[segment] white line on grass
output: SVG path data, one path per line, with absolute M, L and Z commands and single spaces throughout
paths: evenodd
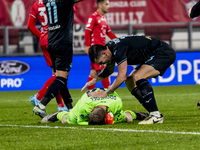
M 112 131 L 125 132 L 139 132 L 137 133 L 141 132 L 144 133 L 142 132 L 149 133 L 160 133 L 175 134 L 191 135 L 200 135 L 200 132 L 182 132 L 172 131 L 168 131 L 152 130 L 141 130 L 125 129 L 119 129 L 103 128 L 84 128 L 74 127 L 70 127 L 54 126 L 40 126 L 24 125 L 1 125 L 0 123 L 0 127 L 15 127 L 30 128 L 47 128 L 56 129 L 60 128 L 69 129 L 87 130 L 96 130 L 109 131 L 114 132 Z

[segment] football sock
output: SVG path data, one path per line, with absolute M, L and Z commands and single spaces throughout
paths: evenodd
M 60 93 L 66 106 L 68 109 L 72 109 L 73 108 L 72 103 L 73 101 L 69 92 L 67 85 L 67 83 L 60 88 Z
M 44 96 L 47 90 L 47 89 L 51 83 L 55 80 L 56 76 L 54 73 L 51 78 L 48 79 L 40 90 L 37 94 L 36 96 L 37 100 L 39 100 L 40 101 Z
M 103 87 L 108 89 L 108 88 L 110 85 L 109 78 L 108 77 L 106 78 L 101 81 L 103 85 Z
M 56 78 L 53 82 L 48 88 L 45 95 L 44 96 L 41 101 L 41 102 L 45 107 L 50 101 L 50 100 L 54 98 L 56 94 L 57 95 L 58 94 L 60 90 L 63 85 L 66 85 L 67 81 L 68 80 L 62 77 L 56 77 Z
M 58 107 L 64 107 L 64 104 L 62 100 L 62 96 L 61 96 L 60 92 L 55 96 L 57 103 Z
M 138 88 L 139 87 L 137 87 L 133 89 L 131 93 L 131 94 L 137 98 L 138 100 L 149 113 L 150 109 L 148 105 L 145 104 L 147 103 L 145 103 L 140 91 Z
M 141 79 L 137 81 L 136 84 L 139 90 L 142 97 L 142 102 L 144 107 L 144 104 L 146 109 L 146 106 L 149 110 L 149 112 L 158 111 L 157 105 L 155 99 L 153 89 L 149 83 L 146 79 Z
M 90 90 L 95 88 L 95 84 L 92 85 L 87 87 L 87 90 Z M 91 81 L 94 77 L 90 76 L 89 75 L 87 82 Z

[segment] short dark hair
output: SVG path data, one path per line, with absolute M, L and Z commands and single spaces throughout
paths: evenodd
M 105 1 L 106 0 L 97 0 L 97 4 Z
M 100 107 L 97 107 L 99 108 L 95 108 L 89 115 L 88 120 L 89 125 L 101 125 L 105 124 L 105 115 L 106 113 L 104 109 Z
M 89 49 L 89 57 L 93 64 L 94 62 L 95 64 L 95 59 L 98 59 L 100 56 L 101 51 L 106 50 L 106 46 L 100 45 L 92 45 Z

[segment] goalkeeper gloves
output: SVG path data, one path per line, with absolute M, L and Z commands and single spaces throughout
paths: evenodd
M 112 112 L 108 112 L 110 113 L 106 113 L 105 118 L 105 124 L 114 124 L 114 114 L 113 116 Z

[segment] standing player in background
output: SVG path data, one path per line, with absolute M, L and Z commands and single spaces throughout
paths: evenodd
M 117 38 L 111 31 L 110 27 L 108 25 L 107 20 L 103 15 L 109 11 L 109 0 L 97 0 L 97 11 L 96 11 L 89 16 L 88 21 L 85 28 L 85 41 L 86 47 L 85 51 L 88 55 L 88 51 L 91 45 L 97 44 L 101 45 L 105 45 L 106 39 L 106 34 L 111 39 Z M 90 81 L 98 75 L 100 71 L 104 69 L 105 65 L 101 65 L 97 64 L 91 62 L 91 69 L 90 74 L 88 78 L 88 82 Z M 110 85 L 109 78 L 105 78 L 102 82 L 104 88 L 108 88 Z M 88 90 L 93 89 L 95 88 L 95 84 L 93 85 L 88 87 Z
M 199 1 L 189 10 L 188 14 L 189 13 L 190 18 L 194 18 L 199 16 L 200 14 L 200 1 Z M 197 104 L 198 109 L 200 109 L 200 100 Z
M 48 16 L 48 49 L 52 62 L 53 65 L 56 71 L 56 78 L 48 88 L 46 92 L 46 93 L 42 99 L 39 104 L 34 107 L 33 112 L 37 115 L 43 118 L 45 115 L 46 117 L 46 112 L 45 108 L 46 106 L 50 101 L 52 99 L 60 92 L 65 104 L 69 110 L 69 111 L 73 108 L 72 103 L 72 99 L 67 86 L 68 75 L 70 70 L 72 66 L 73 48 L 72 44 L 73 38 L 73 28 L 74 12 L 73 7 L 76 2 L 80 2 L 82 0 L 43 0 L 44 4 L 46 7 L 47 12 Z
M 30 97 L 30 100 L 35 107 L 40 101 L 43 97 L 49 85 L 54 81 L 56 77 L 52 64 L 51 59 L 48 52 L 48 20 L 45 5 L 43 4 L 43 0 L 36 0 L 36 2 L 32 5 L 29 16 L 28 24 L 27 26 L 30 31 L 38 38 L 39 38 L 41 48 L 45 59 L 48 67 L 49 66 L 50 66 L 52 70 L 52 77 L 47 80 L 42 88 L 37 94 Z M 63 110 L 67 111 L 68 109 L 65 107 L 61 96 L 59 92 L 56 96 L 56 100 L 58 105 L 58 111 Z M 38 19 L 41 25 L 41 33 L 36 26 L 36 23 Z

